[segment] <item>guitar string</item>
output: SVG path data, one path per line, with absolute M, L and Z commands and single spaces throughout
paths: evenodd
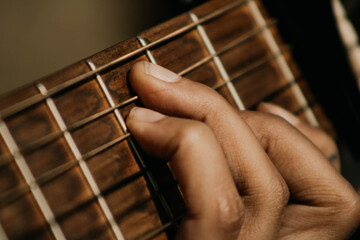
M 157 198 L 161 204 L 165 213 L 172 223 L 178 228 L 179 226 L 174 217 L 174 215 L 169 205 L 168 201 L 166 201 L 165 196 L 162 194 L 157 196 Z M 131 138 L 129 139 L 131 148 L 133 149 L 135 153 L 140 166 L 141 167 L 146 168 L 147 166 L 146 162 L 145 162 L 143 157 L 140 153 L 138 147 Z M 149 171 L 146 175 L 146 178 L 149 183 L 154 190 L 158 191 L 159 189 L 159 185 L 155 179 L 154 174 Z M 146 55 L 150 62 L 154 64 L 157 64 L 155 58 L 152 54 L 150 50 L 148 50 L 150 49 L 146 50 Z M 142 46 L 146 46 L 147 44 L 146 40 L 138 35 L 137 39 L 141 45 Z
M 73 163 L 77 161 L 72 161 L 74 162 L 69 162 L 63 166 L 59 166 L 58 168 L 47 173 L 38 178 L 41 183 L 51 180 L 54 177 L 58 176 L 58 175 L 63 173 L 67 170 L 71 169 L 71 168 L 77 164 Z M 98 148 L 93 150 L 86 154 L 84 154 L 84 159 L 87 159 L 95 155 L 100 152 L 105 150 L 115 144 L 121 141 L 130 136 L 130 134 L 129 134 L 123 138 L 114 140 L 113 143 L 109 143 L 99 147 Z M 268 57 L 267 61 L 262 61 L 261 60 L 262 64 L 254 64 L 254 68 L 253 66 L 249 71 L 264 64 L 268 62 L 272 59 Z M 5 196 L 1 196 L 3 197 L 0 197 L 0 203 L 3 201 Z M 236 76 L 236 77 L 240 77 L 247 73 L 246 72 L 245 70 L 240 76 Z M 16 193 L 25 192 L 20 188 L 18 189 L 20 190 L 20 191 Z M 284 89 L 285 89 L 289 86 L 285 86 Z M 291 86 L 291 83 L 287 85 Z
M 102 195 L 105 196 L 112 193 L 114 191 L 121 188 L 130 183 L 144 176 L 145 172 L 140 171 L 136 173 L 109 187 L 101 192 Z M 55 217 L 61 219 L 72 214 L 76 209 L 81 208 L 88 204 L 92 203 L 96 198 L 96 196 L 92 196 L 92 197 L 73 207 L 73 208 L 62 214 Z M 121 216 L 125 216 L 138 209 L 142 209 L 144 205 L 148 202 L 154 199 L 150 196 L 147 198 L 121 213 L 121 215 L 116 215 L 117 218 L 121 218 Z M 166 227 L 161 227 L 152 230 L 140 239 L 149 239 L 157 235 L 166 230 L 165 229 L 175 224 L 173 222 L 169 222 Z M 152 193 L 152 195 L 158 196 L 163 193 L 172 189 L 173 185 L 164 189 Z M 185 211 L 180 211 L 174 218 L 176 222 L 185 215 Z
M 78 165 L 78 161 L 74 158 L 66 163 L 61 165 L 46 172 L 35 178 L 35 181 L 40 185 L 42 185 L 52 180 L 58 176 L 70 170 L 74 167 Z M 86 160 L 97 155 L 98 154 L 110 148 L 116 144 L 120 143 L 126 139 L 130 136 L 130 133 L 127 133 L 127 134 L 113 140 L 94 149 L 86 153 L 87 154 L 82 155 L 84 160 Z M 0 206 L 9 200 L 5 199 L 12 196 L 17 196 L 22 193 L 24 193 L 24 190 L 28 188 L 26 184 L 19 186 L 0 195 Z
M 67 165 L 67 166 L 71 167 L 70 168 L 74 166 L 76 164 L 69 163 L 71 164 Z M 20 194 L 14 194 L 14 196 L 18 196 Z M 106 113 L 107 111 L 107 113 L 111 110 L 105 110 Z M 255 34 L 250 34 L 250 36 L 253 35 L 257 35 Z M 196 66 L 201 66 L 199 64 Z M 85 122 L 89 122 L 87 121 L 89 120 L 85 121 Z M 78 125 L 80 124 L 76 124 L 74 125 Z M 91 120 L 94 118 L 89 119 Z M 256 30 L 255 33 L 257 32 Z M 115 107 L 114 105 L 113 108 Z M 114 109 L 110 109 L 112 110 Z M 22 189 L 21 187 L 20 189 Z M 25 190 L 24 192 L 26 192 Z
M 92 151 L 87 154 L 84 155 L 84 160 L 86 157 L 86 159 L 108 148 L 106 146 L 102 146 L 100 147 L 99 148 Z M 44 176 L 41 178 L 46 179 L 47 177 L 47 181 L 51 180 L 51 177 L 49 176 L 46 177 Z M 58 174 L 61 173 L 63 173 L 65 169 L 61 170 L 63 171 L 59 170 L 61 171 L 58 170 Z M 70 162 L 68 166 L 69 166 L 70 169 L 72 164 L 71 162 Z M 114 144 L 110 144 L 109 145 L 110 148 L 110 145 L 113 145 L 118 142 L 116 140 Z M 257 64 L 257 68 L 259 66 L 261 66 L 261 64 Z M 265 63 L 265 61 L 261 61 L 264 63 Z M 130 134 L 127 136 L 126 137 L 130 136 Z M 55 170 L 54 172 L 56 172 Z M 91 153 L 92 152 L 94 153 Z
M 95 69 L 80 75 L 71 79 L 52 88 L 48 89 L 48 92 L 46 96 L 42 95 L 36 95 L 7 108 L 0 111 L 0 119 L 3 119 L 15 114 L 51 96 L 76 84 L 95 75 L 96 74 L 104 71 L 111 67 L 128 59 L 146 51 L 147 50 L 176 37 L 184 33 L 188 32 L 192 30 L 199 25 L 215 19 L 237 8 L 249 2 L 255 0 L 237 0 L 227 5 L 226 5 L 203 17 L 198 20 L 180 28 L 152 42 L 145 46 L 139 48 L 129 53 L 123 55 Z
M 76 160 L 72 160 L 49 171 L 44 173 L 35 179 L 41 182 L 40 184 L 50 181 L 60 175 L 76 166 Z M 98 147 L 83 155 L 83 159 L 88 159 L 102 152 L 116 144 L 126 139 L 132 135 L 128 132 L 127 134 L 105 144 Z M 284 86 L 276 91 L 269 94 L 262 99 L 253 105 L 255 106 L 264 100 L 267 101 L 279 95 L 283 91 L 289 88 L 294 84 L 295 84 L 296 80 L 295 79 L 294 83 L 288 83 Z M 20 186 L 5 193 L 0 196 L 0 203 L 7 201 L 8 196 L 16 196 L 22 192 L 25 186 Z M 248 71 L 252 71 L 259 67 L 263 66 L 260 64 L 254 64 L 253 68 L 248 69 Z M 305 109 L 303 107 L 296 111 L 296 114 L 300 114 Z M 264 64 L 271 62 L 271 58 L 267 58 L 267 61 L 260 61 Z M 241 75 L 236 77 L 240 77 L 246 74 L 244 71 Z
M 163 226 L 159 229 L 164 229 L 164 226 Z M 111 110 L 109 110 L 109 112 L 113 110 L 115 110 L 113 109 Z M 211 59 L 210 57 L 210 59 L 209 62 Z M 204 64 L 206 63 L 205 61 Z M 201 66 L 201 65 L 200 64 L 200 66 Z M 117 109 L 117 108 L 116 107 L 116 109 Z M 161 232 L 160 231 L 160 233 L 161 233 Z
M 80 121 L 68 127 L 68 130 L 73 130 L 84 125 L 85 124 L 95 120 L 107 114 L 113 110 L 131 103 L 138 99 L 136 96 L 127 100 L 111 108 L 105 110 L 87 118 Z M 242 71 L 241 74 L 237 74 L 231 81 L 238 78 L 255 69 L 271 61 L 286 51 L 282 51 L 284 52 L 274 55 L 276 56 L 271 56 L 252 65 L 246 68 L 246 70 Z M 50 180 L 60 174 L 64 171 L 69 169 L 74 165 L 70 163 L 66 163 L 65 165 L 70 167 L 66 168 L 57 167 L 62 169 L 63 171 L 59 171 L 56 169 L 53 171 L 49 170 L 51 171 L 38 178 L 42 179 L 44 178 Z M 27 147 L 29 149 L 43 145 L 49 143 L 49 140 L 52 140 L 60 135 L 64 132 L 58 132 L 45 137 L 41 141 L 37 141 L 34 145 Z M 238 45 L 235 43 L 243 42 L 238 40 L 233 42 L 223 49 L 219 51 L 219 55 Z M 198 63 L 193 64 L 196 67 L 190 67 L 180 73 L 185 74 L 199 67 Z M 265 27 L 253 32 L 260 32 L 267 28 Z M 103 145 L 98 148 L 106 148 L 107 144 Z M 11 189 L 12 194 L 16 195 L 17 191 L 12 191 Z M 10 193 L 4 193 L 3 196 L 8 196 Z M 255 35 L 253 34 L 248 34 L 248 37 Z M 241 37 L 240 40 L 243 39 L 243 40 L 248 38 Z M 221 89 L 220 85 L 217 89 Z M 96 152 L 99 150 L 95 149 L 94 151 Z M 2 156 L 2 160 L 4 160 L 4 156 Z M 22 187 L 19 187 L 21 192 Z M 109 144 L 110 147 L 113 144 Z M 4 161 L 1 163 L 4 164 Z M 9 155 L 10 157 L 13 155 Z M 2 197 L 2 199 L 6 197 Z
M 110 113 L 115 109 L 134 103 L 138 99 L 137 95 L 113 107 L 104 110 L 91 116 L 77 122 L 70 126 L 66 129 L 56 132 L 50 134 L 40 138 L 18 150 L 17 154 L 18 153 L 29 153 L 38 149 L 45 145 L 50 143 L 62 135 L 66 131 L 73 131 L 80 127 L 92 122 Z M 234 81 L 255 70 L 258 68 L 267 64 L 274 60 L 281 55 L 286 53 L 290 49 L 286 48 L 279 53 L 272 56 L 267 57 L 259 61 L 252 64 L 246 68 L 246 70 L 240 72 L 233 77 L 230 81 Z M 1 167 L 12 162 L 14 156 L 10 153 L 6 153 L 0 156 L 0 167 Z M 226 83 L 221 83 L 223 84 L 218 85 L 212 89 L 219 91 Z M 265 100 L 260 99 L 257 104 Z
M 266 23 L 266 19 L 261 12 L 260 8 L 256 2 L 248 2 L 247 5 L 250 12 L 257 25 L 261 26 Z M 293 81 L 294 77 L 293 73 L 288 63 L 284 57 L 278 57 L 277 62 L 278 66 L 282 73 L 284 78 L 289 82 Z M 263 35 L 265 41 L 271 52 L 278 52 L 280 48 L 273 34 L 268 29 Z M 294 97 L 298 103 L 304 106 L 309 105 L 302 91 L 299 86 L 295 85 L 292 89 Z M 305 112 L 308 123 L 314 126 L 319 126 L 319 123 L 315 115 L 312 110 Z
M 275 25 L 276 21 L 271 20 L 269 23 L 264 26 L 255 29 L 239 37 L 228 44 L 214 54 L 208 56 L 200 60 L 183 70 L 178 73 L 179 75 L 183 76 L 190 72 L 195 70 L 210 61 L 216 56 L 219 56 L 237 47 L 241 46 L 241 44 L 263 32 L 267 29 Z M 67 127 L 68 131 L 74 130 L 103 116 L 117 109 L 125 106 L 130 104 L 139 98 L 135 96 L 115 106 L 104 110 L 91 116 L 81 120 Z M 28 144 L 21 148 L 22 152 L 30 151 L 38 148 L 46 144 L 55 139 L 63 134 L 63 131 L 57 131 L 59 132 L 51 133 L 38 139 L 33 142 Z M 13 157 L 10 155 L 6 157 L 4 154 L 0 156 L 0 167 L 6 162 L 3 158 Z

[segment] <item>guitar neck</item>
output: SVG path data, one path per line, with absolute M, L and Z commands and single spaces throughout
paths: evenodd
M 165 239 L 173 237 L 185 210 L 180 191 L 166 164 L 155 160 L 148 164 L 149 158 L 138 147 L 128 131 L 124 120 L 135 105 L 142 105 L 127 84 L 127 72 L 137 61 L 150 61 L 163 66 L 183 76 L 214 88 L 238 110 L 253 109 L 262 101 L 272 102 L 287 109 L 313 125 L 319 125 L 332 134 L 331 125 L 314 99 L 291 56 L 289 49 L 281 40 L 276 30 L 275 23 L 266 13 L 259 1 L 233 0 L 214 0 L 151 29 L 134 38 L 127 40 L 23 88 L 0 99 L 0 197 L 0 238 L 15 239 L 29 237 L 51 239 L 84 239 L 93 238 L 116 239 Z

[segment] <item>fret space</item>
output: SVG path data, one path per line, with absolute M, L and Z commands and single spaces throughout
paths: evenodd
M 92 80 L 83 84 L 58 95 L 53 98 L 55 104 L 66 125 L 69 126 L 79 121 L 97 113 L 106 109 L 109 107 L 98 85 L 95 80 Z
M 103 238 L 111 239 L 112 234 L 105 218 L 92 192 L 87 183 L 87 181 L 80 168 L 77 166 L 60 175 L 48 182 L 42 185 L 41 188 L 51 208 L 54 213 L 59 224 L 64 232 L 65 236 L 77 239 L 80 238 L 88 238 L 96 233 L 101 234 Z M 89 223 L 88 219 L 93 219 Z
M 163 44 L 158 47 L 150 50 L 155 59 L 158 64 L 176 73 L 178 73 L 189 67 L 199 61 L 203 59 L 209 55 L 201 41 L 200 35 L 195 30 L 189 32 L 182 35 L 174 41 L 170 41 Z
M 113 113 L 110 113 L 82 127 L 78 128 L 71 132 L 74 140 L 81 154 L 85 154 L 97 148 L 124 135 Z
M 183 76 L 189 79 L 206 85 L 210 87 L 215 89 L 222 86 L 224 83 L 214 63 L 212 61 L 205 64 L 186 74 Z
M 234 40 L 244 35 L 252 30 L 256 27 L 255 23 L 252 19 L 246 6 L 247 5 L 243 5 L 227 13 L 220 17 L 208 22 L 209 23 L 202 24 L 211 42 L 215 49 L 215 50 L 219 50 L 230 43 Z
M 54 118 L 45 103 L 39 103 L 30 108 L 29 108 L 6 119 L 5 118 L 5 122 L 8 126 L 9 130 L 13 137 L 19 148 L 21 148 L 32 142 L 33 142 L 52 133 L 58 132 L 60 130 L 56 123 Z
M 106 196 L 106 199 L 109 205 L 110 209 L 112 209 L 113 215 L 126 239 L 135 239 L 156 229 L 161 227 L 161 221 L 156 210 L 156 208 L 150 196 L 150 192 L 148 191 L 145 179 L 141 177 L 124 186 L 113 191 Z
M 17 166 L 14 159 L 11 159 L 8 164 L 4 164 L 4 165 L 0 167 L 0 193 L 5 193 L 14 189 L 27 183 L 26 182 L 21 175 Z
M 24 154 L 25 159 L 29 166 L 35 178 L 38 178 L 45 175 L 50 171 L 54 169 L 62 166 L 72 161 L 74 161 L 75 157 L 71 151 L 63 136 L 50 142 L 43 147 L 30 152 Z
M 133 97 L 133 93 L 128 85 L 127 76 L 128 72 L 135 63 L 139 61 L 147 61 L 145 54 L 140 54 L 135 56 L 128 59 L 117 66 L 112 67 L 101 73 L 100 75 L 106 87 L 110 94 L 112 99 L 116 105 L 128 100 Z M 108 62 L 116 58 L 121 56 L 128 51 L 134 50 L 141 47 L 137 40 L 133 38 L 124 42 L 124 48 L 117 48 L 113 49 L 111 48 L 104 51 L 90 58 L 89 60 L 94 63 L 95 67 L 100 66 L 105 63 L 103 62 Z M 129 49 L 125 48 L 126 45 Z
M 17 199 L 10 204 L 5 208 L 0 208 L 0 220 L 3 227 L 7 236 L 11 239 L 45 239 L 49 240 L 54 238 L 48 226 L 48 224 L 44 218 L 35 200 L 31 194 L 28 194 L 23 197 Z
M 127 141 L 123 141 L 87 160 L 87 163 L 91 172 L 99 187 L 102 192 L 109 192 L 113 188 L 124 185 L 130 181 L 131 181 L 133 176 L 140 173 L 140 169 L 136 162 L 134 156 L 132 155 L 130 147 Z

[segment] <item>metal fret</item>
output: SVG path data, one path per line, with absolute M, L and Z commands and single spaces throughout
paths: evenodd
M 64 133 L 64 137 L 79 164 L 80 168 L 86 179 L 102 210 L 114 233 L 116 238 L 120 240 L 123 240 L 124 238 L 105 200 L 100 191 L 98 186 L 80 152 L 74 140 L 69 131 L 66 130 L 67 128 L 65 123 L 53 100 L 47 97 L 46 102 L 58 125 Z M 47 90 L 44 85 L 38 84 L 37 86 L 42 95 L 47 96 Z
M 102 78 L 98 73 L 96 76 L 98 83 L 100 86 L 107 100 L 111 107 L 115 107 L 115 104 Z M 129 138 L 128 141 L 129 144 L 134 151 L 137 157 L 140 161 L 142 165 L 143 169 L 147 169 L 142 158 L 131 138 Z M 124 119 L 120 113 L 118 109 L 116 109 L 118 113 L 116 117 L 121 127 L 125 134 L 130 134 L 125 123 Z M 158 191 L 158 188 L 153 178 L 149 172 L 145 170 L 145 173 L 148 177 L 153 187 Z M 169 216 L 173 216 L 166 202 L 163 198 L 162 195 L 158 195 L 163 205 L 169 212 L 168 211 Z M 89 59 L 86 61 L 91 69 L 91 70 L 95 70 L 96 68 L 95 64 Z M 151 54 L 149 50 L 147 50 L 147 53 Z M 152 58 L 155 60 L 153 57 Z
M 0 123 L 0 133 L 3 137 L 5 143 L 9 149 L 14 158 L 17 165 L 27 184 L 30 188 L 30 190 L 36 201 L 41 211 L 50 227 L 50 229 L 54 236 L 58 240 L 65 240 L 65 236 L 56 220 L 52 211 L 48 203 L 34 177 L 22 154 L 19 153 L 18 147 L 7 126 L 5 122 L 1 120 Z
M 111 108 L 115 108 L 114 110 L 114 113 L 121 127 L 121 129 L 123 129 L 126 134 L 127 131 L 127 127 L 124 120 L 121 115 L 119 109 L 118 109 L 114 107 L 116 106 L 107 87 L 106 86 L 101 76 L 97 73 L 96 74 L 97 83 L 98 83 L 108 102 Z M 89 59 L 87 59 L 86 62 L 90 68 L 91 70 L 95 70 L 96 68 L 95 64 Z
M 109 113 L 119 108 L 132 103 L 138 99 L 138 98 L 139 97 L 135 96 L 116 105 L 116 106 L 109 108 L 90 116 L 79 121 L 69 126 L 65 129 L 57 132 L 51 133 L 32 142 L 26 145 L 21 149 L 19 151 L 23 152 L 32 150 L 37 149 L 50 142 L 63 135 L 65 131 L 69 131 L 74 130 L 91 122 L 96 120 Z M 9 162 L 11 158 L 11 154 L 4 154 L 0 156 L 0 166 L 1 166 Z
M 218 56 L 240 45 L 244 41 L 255 35 L 265 31 L 268 27 L 273 25 L 276 21 L 272 21 L 266 25 L 254 30 L 236 39 L 232 42 L 223 48 L 213 54 L 202 59 L 185 69 L 179 72 L 178 75 L 183 76 L 210 61 L 216 56 Z M 69 126 L 65 130 L 69 131 L 74 130 L 91 122 L 117 109 L 135 102 L 135 101 L 139 99 L 137 95 L 114 106 L 92 115 L 81 120 Z M 54 140 L 58 137 L 63 135 L 65 131 L 61 131 L 51 133 L 32 142 L 25 145 L 20 151 L 22 152 L 31 151 L 40 147 Z M 289 49 L 284 49 L 279 53 L 277 53 L 272 56 L 262 59 L 246 68 L 242 71 L 235 75 L 230 81 L 232 81 L 240 77 L 248 72 L 269 62 L 278 57 Z M 0 156 L 0 166 L 1 166 L 9 162 L 11 158 L 11 154 L 4 154 Z M 224 83 L 216 87 L 216 90 L 226 85 L 225 81 Z
M 147 49 L 146 52 L 146 54 L 148 58 L 150 61 L 151 62 L 155 64 L 157 64 L 157 63 L 154 57 L 149 49 Z M 137 36 L 137 39 L 140 43 L 142 47 L 145 47 L 147 44 L 146 40 L 140 36 Z
M 161 193 L 160 195 L 159 193 L 158 197 L 164 208 L 167 214 L 170 218 L 172 223 L 176 226 L 178 227 L 178 224 L 169 206 Z M 132 140 L 130 138 L 130 144 L 140 162 L 142 166 L 142 168 L 146 169 L 146 166 L 144 161 L 136 146 Z M 157 184 L 150 172 L 147 172 L 147 176 L 153 188 L 154 188 L 156 192 L 160 192 Z M 150 50 L 148 49 L 147 48 L 146 54 L 148 58 L 153 64 L 157 64 L 155 59 Z M 145 47 L 147 46 L 147 42 L 140 36 L 136 37 L 141 45 L 141 46 Z
M 276 21 L 275 20 L 271 20 L 270 22 L 265 25 L 256 29 L 254 29 L 243 35 L 237 38 L 221 49 L 200 60 L 178 73 L 178 75 L 182 76 L 200 67 L 214 59 L 214 58 L 223 54 L 239 46 L 244 42 L 252 37 L 253 37 L 261 33 L 271 26 L 275 25 Z
M 213 60 L 220 74 L 220 75 L 224 81 L 233 99 L 239 110 L 245 110 L 245 107 L 233 84 L 231 81 L 229 76 L 219 57 L 219 56 L 216 55 L 216 52 L 207 34 L 202 26 L 203 25 L 197 25 L 197 30 L 207 49 L 210 55 L 214 55 Z M 189 15 L 192 21 L 195 22 L 199 21 L 198 17 L 193 13 L 189 11 Z
M 78 165 L 79 161 L 75 159 L 68 162 L 50 170 L 44 173 L 35 179 L 39 186 L 45 183 L 50 181 L 60 175 L 70 170 L 74 167 Z M 22 185 L 0 195 L 0 204 L 6 204 L 28 192 L 30 187 Z M 92 157 L 93 157 L 118 143 L 123 141 L 128 138 L 129 138 L 130 134 L 127 134 L 120 137 L 102 145 L 86 153 L 82 157 L 84 161 Z
M 108 113 L 121 106 L 132 103 L 139 98 L 133 97 L 115 106 L 93 115 L 77 122 L 72 125 L 67 127 L 66 131 L 70 131 L 82 126 Z M 75 159 L 76 160 L 71 161 L 45 173 L 37 178 L 36 180 L 40 185 L 69 170 L 79 162 Z M 284 51 L 288 51 L 288 48 L 278 53 L 260 60 L 251 65 L 240 72 L 231 79 L 231 81 L 241 77 L 249 72 L 254 70 L 259 67 L 272 61 L 278 57 L 283 54 Z M 85 160 L 96 155 L 97 154 L 126 139 L 130 140 L 129 136 L 132 134 L 128 133 L 120 137 L 96 148 L 87 153 L 83 154 L 82 158 Z M 31 149 L 39 147 L 60 136 L 65 132 L 60 130 L 59 132 L 44 137 L 35 142 L 36 147 L 32 143 L 28 145 Z M 25 193 L 24 186 L 20 186 L 18 189 L 14 189 L 14 192 L 8 192 L 0 195 L 0 203 L 8 202 L 22 192 Z M 296 81 L 294 83 L 290 83 L 283 87 L 280 91 L 276 91 L 263 99 L 263 100 L 268 101 L 275 97 L 283 91 L 291 87 Z M 8 155 L 2 155 L 0 158 L 0 165 L 11 161 L 11 154 Z M 226 85 L 224 83 L 215 88 L 216 90 Z M 27 145 L 22 151 L 28 150 Z M 219 54 L 224 51 L 221 50 L 217 53 Z M 307 109 L 301 108 L 302 112 Z M 301 112 L 295 112 L 299 114 Z M 4 157 L 10 157 L 7 159 Z M 257 105 L 258 103 L 254 104 Z
M 117 58 L 99 67 L 95 70 L 82 74 L 67 81 L 59 85 L 48 90 L 46 96 L 42 95 L 36 95 L 18 103 L 5 109 L 0 111 L 0 118 L 5 118 L 10 116 L 51 96 L 88 78 L 109 68 L 114 65 L 126 60 L 139 54 L 150 48 L 160 44 L 168 40 L 176 37 L 195 28 L 199 24 L 209 21 L 226 13 L 237 7 L 246 3 L 253 0 L 237 0 L 209 14 L 202 18 L 198 21 L 185 26 L 155 41 L 150 43 L 147 45 Z
M 284 56 L 280 56 L 276 61 L 286 81 L 291 82 L 291 83 L 295 81 L 295 78 Z M 252 15 L 258 26 L 262 26 L 262 25 L 266 24 L 266 21 L 257 5 L 255 1 L 248 1 L 248 7 Z M 272 53 L 280 52 L 280 47 L 279 47 L 269 29 L 264 31 L 263 35 Z M 301 89 L 296 82 L 292 87 L 293 93 L 299 104 L 303 107 L 307 107 L 308 103 Z M 306 108 L 308 109 L 304 113 L 309 123 L 315 126 L 320 126 L 311 108 Z

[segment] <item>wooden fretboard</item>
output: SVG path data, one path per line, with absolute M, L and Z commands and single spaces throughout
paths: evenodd
M 151 29 L 134 38 L 127 40 L 21 89 L 0 99 L 0 239 L 153 239 L 164 239 L 173 238 L 185 209 L 178 187 L 165 163 L 149 159 L 136 144 L 128 131 L 124 120 L 133 106 L 141 104 L 127 84 L 127 73 L 136 61 L 151 61 L 193 80 L 214 88 L 236 108 L 253 110 L 262 101 L 271 102 L 282 106 L 312 124 L 321 126 L 332 134 L 331 126 L 315 101 L 294 62 L 287 46 L 283 44 L 276 30 L 275 21 L 269 18 L 259 1 L 251 0 L 214 0 Z

